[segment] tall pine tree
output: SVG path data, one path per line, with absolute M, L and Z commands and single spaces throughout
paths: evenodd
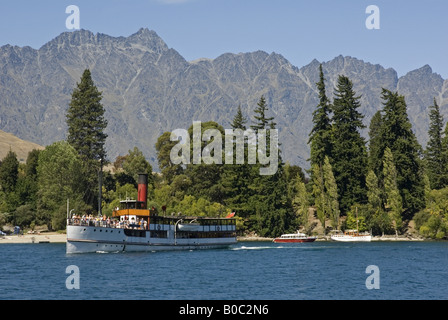
M 372 118 L 369 127 L 369 143 L 368 160 L 369 170 L 373 170 L 376 176 L 378 176 L 378 171 L 382 167 L 381 162 L 382 164 L 382 153 L 384 152 L 384 148 L 382 147 L 381 134 L 382 122 L 382 118 L 381 111 L 377 111 Z
M 98 172 L 106 157 L 105 143 L 107 136 L 104 132 L 107 125 L 107 121 L 104 117 L 105 109 L 101 103 L 102 95 L 93 82 L 90 70 L 86 69 L 83 73 L 80 83 L 78 83 L 72 94 L 72 98 L 67 112 L 66 119 L 68 127 L 68 134 L 67 141 L 78 153 L 83 164 L 83 168 L 85 179 L 85 188 L 86 192 L 84 198 L 87 204 L 96 205 L 95 192 L 98 192 L 97 188 Z
M 13 192 L 16 186 L 18 180 L 19 174 L 19 163 L 16 153 L 10 150 L 0 164 L 0 184 L 1 188 L 5 193 L 9 193 Z
M 294 220 L 294 213 L 292 208 L 291 199 L 288 198 L 288 189 L 284 165 L 281 160 L 279 147 L 277 150 L 270 150 L 270 141 L 269 143 L 270 134 L 267 134 L 266 141 L 267 148 L 266 153 L 268 155 L 272 152 L 278 152 L 278 169 L 274 174 L 268 175 L 260 175 L 260 163 L 251 166 L 251 180 L 249 186 L 251 196 L 248 200 L 248 204 L 255 208 L 255 214 L 253 217 L 257 231 L 262 236 L 274 237 L 281 234 L 288 230 Z M 275 129 L 276 124 L 273 117 L 268 117 L 267 114 L 268 109 L 265 98 L 262 96 L 259 101 L 255 110 L 255 124 L 250 127 L 258 134 L 262 130 Z
M 383 168 L 384 182 L 384 187 L 386 198 L 386 207 L 389 211 L 389 215 L 391 219 L 394 223 L 394 228 L 397 234 L 402 225 L 402 198 L 398 189 L 397 184 L 397 172 L 394 164 L 393 155 L 390 149 L 387 146 L 384 152 Z
M 241 107 L 239 104 L 238 109 L 236 115 L 235 115 L 231 124 L 232 129 L 237 129 L 246 130 L 246 128 L 247 118 L 245 117 L 244 116 L 241 109 Z
M 324 184 L 326 192 L 327 207 L 329 211 L 329 215 L 332 225 L 333 229 L 339 229 L 339 222 L 340 214 L 338 198 L 338 194 L 337 185 L 333 174 L 332 167 L 329 160 L 328 156 L 326 156 L 324 161 L 323 170 Z
M 429 179 L 431 188 L 434 189 L 440 189 L 444 187 L 448 184 L 448 162 L 446 145 L 442 143 L 443 123 L 443 117 L 440 113 L 439 107 L 434 97 L 433 105 L 429 107 L 429 114 L 430 122 L 428 134 L 429 134 L 429 138 L 424 156 L 427 174 Z
M 354 203 L 362 203 L 366 201 L 366 186 L 365 179 L 367 172 L 367 156 L 365 142 L 364 138 L 360 135 L 360 130 L 365 127 L 362 122 L 363 116 L 358 110 L 360 106 L 359 97 L 355 94 L 352 83 L 347 76 L 340 75 L 338 79 L 337 87 L 335 89 L 333 104 L 333 130 L 332 163 L 333 171 L 338 187 L 340 208 L 342 212 L 347 212 Z
M 298 224 L 304 226 L 305 230 L 309 228 L 309 207 L 308 194 L 306 190 L 305 184 L 302 178 L 302 175 L 298 173 L 293 180 L 295 185 L 296 193 L 293 197 L 292 204 L 297 216 Z
M 408 118 L 406 102 L 403 96 L 383 88 L 382 94 L 383 104 L 384 105 L 381 132 L 382 150 L 379 154 L 383 157 L 385 148 L 389 147 L 392 153 L 397 173 L 397 185 L 403 200 L 403 208 L 408 209 L 411 214 L 423 208 L 425 204 L 422 162 L 420 156 L 422 149 L 412 131 L 412 126 Z M 384 182 L 383 168 L 381 167 L 374 172 L 381 172 L 382 176 L 377 177 Z
M 309 139 L 308 144 L 310 144 L 310 162 L 311 166 L 314 164 L 323 165 L 325 156 L 331 157 L 331 130 L 330 107 L 330 102 L 326 95 L 325 80 L 321 64 L 319 68 L 320 76 L 320 80 L 316 85 L 319 92 L 319 103 L 313 113 L 313 123 L 314 125 L 309 135 Z
M 329 211 L 327 197 L 326 193 L 325 188 L 323 173 L 322 167 L 318 166 L 317 164 L 313 164 L 311 168 L 312 172 L 312 192 L 314 199 L 316 210 L 317 217 L 321 223 L 325 234 L 326 230 L 325 221 L 329 215 Z
M 254 112 L 257 114 L 253 116 L 256 121 L 255 124 L 250 126 L 253 130 L 275 128 L 276 123 L 274 121 L 273 123 L 274 117 L 267 117 L 268 106 L 267 105 L 266 100 L 264 96 L 261 96 L 261 97 Z
M 233 146 L 234 153 L 233 154 L 233 164 L 225 164 L 221 175 L 221 179 L 225 194 L 225 205 L 235 212 L 239 216 L 247 218 L 250 215 L 254 213 L 252 207 L 247 205 L 247 199 L 251 195 L 249 187 L 252 172 L 247 158 L 247 141 L 244 141 L 244 163 L 238 164 L 236 160 L 236 145 Z M 243 115 L 240 106 L 239 106 L 231 124 L 232 129 L 245 131 L 247 120 Z

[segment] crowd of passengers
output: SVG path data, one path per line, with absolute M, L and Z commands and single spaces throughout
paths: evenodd
M 121 221 L 117 219 L 111 218 L 104 215 L 101 216 L 85 215 L 80 216 L 75 214 L 72 217 L 69 222 L 70 225 L 89 226 L 104 227 L 115 228 L 136 229 L 140 229 L 147 230 L 147 221 L 141 219 L 136 221 L 133 216 L 130 221 L 126 215 L 125 219 Z

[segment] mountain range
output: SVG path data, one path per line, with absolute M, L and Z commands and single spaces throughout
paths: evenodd
M 216 121 L 228 129 L 239 105 L 248 120 L 253 119 L 254 110 L 259 99 L 263 94 L 268 104 L 270 115 L 275 117 L 284 160 L 308 169 L 309 147 L 307 143 L 312 124 L 312 113 L 319 101 L 316 86 L 319 75 L 319 61 L 315 60 L 300 68 L 293 65 L 280 54 L 260 51 L 245 53 L 225 53 L 214 59 L 204 58 L 187 62 L 175 49 L 171 48 L 153 31 L 143 28 L 128 37 L 115 37 L 83 30 L 64 32 L 38 49 L 5 45 L 0 48 L 0 129 L 40 145 L 47 145 L 66 138 L 67 130 L 65 115 L 71 98 L 71 94 L 85 69 L 90 68 L 95 83 L 104 96 L 102 102 L 106 110 L 105 116 L 108 121 L 106 146 L 109 160 L 114 161 L 118 155 L 124 155 L 136 145 L 156 169 L 157 159 L 154 144 L 163 132 L 181 128 L 187 129 L 195 121 Z M 399 78 L 395 70 L 347 56 L 338 56 L 328 62 L 322 62 L 328 96 L 332 99 L 338 75 L 344 74 L 352 80 L 356 93 L 361 96 L 361 112 L 365 115 L 364 124 L 368 127 L 371 118 L 376 111 L 382 108 L 381 88 L 397 91 L 406 97 L 409 116 L 418 139 L 422 145 L 426 145 L 429 120 L 428 109 L 435 97 L 446 120 L 448 116 L 448 82 L 426 65 Z M 363 133 L 367 138 L 367 129 Z

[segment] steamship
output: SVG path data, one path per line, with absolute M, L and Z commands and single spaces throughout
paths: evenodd
M 67 234 L 66 253 L 73 253 L 139 251 L 179 250 L 208 249 L 226 247 L 236 243 L 236 224 L 232 213 L 225 218 L 190 217 L 181 215 L 181 213 L 169 215 L 158 215 L 155 211 L 147 208 L 147 190 L 148 178 L 147 174 L 140 174 L 138 180 L 138 200 L 127 199 L 120 202 L 120 206 L 113 211 L 112 218 L 97 218 L 73 215 L 67 218 Z

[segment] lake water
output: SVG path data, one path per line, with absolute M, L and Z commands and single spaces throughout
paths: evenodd
M 232 300 L 371 299 L 448 299 L 448 242 L 387 242 L 353 243 L 320 242 L 296 244 L 276 244 L 269 242 L 241 242 L 227 249 L 171 252 L 126 253 L 65 254 L 65 244 L 0 244 L 0 299 L 133 299 L 168 300 Z M 76 266 L 79 273 L 66 273 L 67 266 Z M 374 271 L 365 272 L 368 266 L 377 266 Z M 367 289 L 366 282 L 379 288 Z M 79 289 L 67 289 L 71 286 L 79 285 Z M 78 281 L 73 279 L 79 274 Z

